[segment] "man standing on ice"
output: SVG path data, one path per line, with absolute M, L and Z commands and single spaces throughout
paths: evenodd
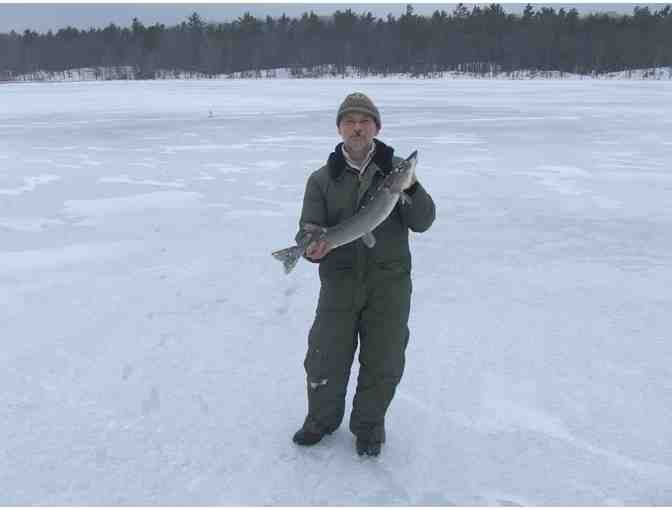
M 305 446 L 313 445 L 338 428 L 344 417 L 346 390 L 359 338 L 359 372 L 349 428 L 356 437 L 356 448 L 359 455 L 377 456 L 385 439 L 384 418 L 404 370 L 406 348 L 409 338 L 408 321 L 411 297 L 411 257 L 407 231 L 425 232 L 435 220 L 435 206 L 432 199 L 415 178 L 406 191 L 413 201 L 404 204 L 398 203 L 388 218 L 373 231 L 377 243 L 370 249 L 360 240 L 332 249 L 326 240 L 313 242 L 306 250 L 306 259 L 319 264 L 321 286 L 315 319 L 310 331 L 304 365 L 307 375 L 308 413 L 303 425 L 292 438 L 295 443 Z M 325 165 L 308 177 L 297 240 L 301 237 L 307 224 L 331 227 L 354 215 L 381 183 L 384 177 L 403 160 L 393 155 L 395 150 L 375 138 L 381 129 L 380 112 L 365 94 L 354 93 L 347 96 L 338 110 L 336 123 L 343 142 L 338 144 Z

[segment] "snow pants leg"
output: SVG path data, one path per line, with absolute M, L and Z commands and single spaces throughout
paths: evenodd
M 411 282 L 409 273 L 379 275 L 381 280 L 369 282 L 365 306 L 361 312 L 359 324 L 360 347 L 359 360 L 360 366 L 357 385 L 350 422 L 350 430 L 358 437 L 373 441 L 385 442 L 384 418 L 395 393 L 396 388 L 402 377 L 405 365 L 405 352 L 409 338 L 408 320 L 410 308 Z
M 352 364 L 357 346 L 358 324 L 358 313 L 355 306 L 354 291 L 354 280 L 349 274 L 344 274 L 337 278 L 329 279 L 322 282 L 316 316 L 310 331 L 308 341 L 308 349 L 304 363 L 307 376 L 308 412 L 304 426 L 317 432 L 337 430 L 344 417 L 346 393 Z

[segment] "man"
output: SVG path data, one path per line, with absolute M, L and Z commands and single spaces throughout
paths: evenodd
M 313 445 L 338 428 L 344 416 L 346 391 L 355 352 L 360 339 L 359 372 L 349 429 L 356 435 L 356 448 L 359 455 L 377 456 L 385 439 L 384 418 L 404 369 L 406 348 L 409 337 L 408 322 L 411 294 L 411 258 L 407 231 L 425 232 L 435 220 L 435 203 L 415 178 L 406 191 L 412 200 L 402 205 L 400 201 L 387 219 L 374 230 L 376 244 L 370 249 L 360 240 L 332 249 L 326 240 L 311 242 L 306 251 L 306 259 L 319 264 L 321 286 L 315 319 L 309 334 L 308 349 L 304 364 L 307 375 L 308 414 L 302 427 L 292 438 L 295 443 L 305 446 Z M 362 93 L 354 93 L 347 96 L 338 110 L 336 123 L 343 142 L 338 144 L 325 165 L 308 177 L 297 240 L 313 225 L 331 227 L 354 215 L 401 158 L 393 156 L 394 150 L 375 138 L 381 129 L 381 115 L 371 100 Z

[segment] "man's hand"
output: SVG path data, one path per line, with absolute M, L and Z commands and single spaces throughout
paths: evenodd
M 411 180 L 409 184 L 403 189 L 404 191 L 411 187 L 417 182 L 417 178 L 415 174 L 414 172 Z
M 306 250 L 306 255 L 310 258 L 314 260 L 320 260 L 329 253 L 332 249 L 330 243 L 326 240 L 321 240 L 317 241 L 314 241 L 310 243 Z
M 332 248 L 331 244 L 327 240 L 323 239 L 321 240 L 313 241 L 308 246 L 306 250 L 306 256 L 314 260 L 320 260 L 330 252 Z M 313 232 L 322 231 L 323 227 L 309 223 L 306 223 L 302 228 L 307 232 Z

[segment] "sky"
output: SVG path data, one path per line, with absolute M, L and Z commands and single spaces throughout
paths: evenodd
M 356 12 L 370 11 L 374 16 L 385 18 L 389 12 L 396 16 L 403 14 L 406 3 L 389 4 L 377 3 L 312 3 L 308 4 L 292 3 L 240 3 L 236 4 L 192 3 L 151 4 L 145 3 L 68 3 L 5 3 L 0 0 L 0 33 L 7 33 L 13 30 L 20 32 L 29 29 L 41 32 L 53 31 L 70 26 L 80 29 L 87 29 L 91 27 L 103 27 L 113 23 L 119 26 L 129 26 L 135 16 L 145 25 L 152 25 L 156 22 L 171 26 L 186 20 L 195 11 L 208 22 L 222 22 L 229 21 L 249 12 L 258 17 L 264 18 L 268 15 L 278 17 L 284 13 L 293 18 L 311 10 L 319 14 L 328 15 L 339 9 L 343 10 L 349 7 Z M 581 13 L 596 12 L 614 12 L 624 14 L 631 14 L 635 5 L 648 5 L 653 11 L 665 4 L 587 3 L 570 4 L 556 3 L 541 3 L 534 6 L 552 6 L 557 9 L 563 7 L 567 9 L 574 7 Z M 451 12 L 457 3 L 430 3 L 420 4 L 412 2 L 416 13 L 429 15 L 439 8 Z M 516 4 L 504 3 L 505 12 L 521 12 L 526 3 Z

